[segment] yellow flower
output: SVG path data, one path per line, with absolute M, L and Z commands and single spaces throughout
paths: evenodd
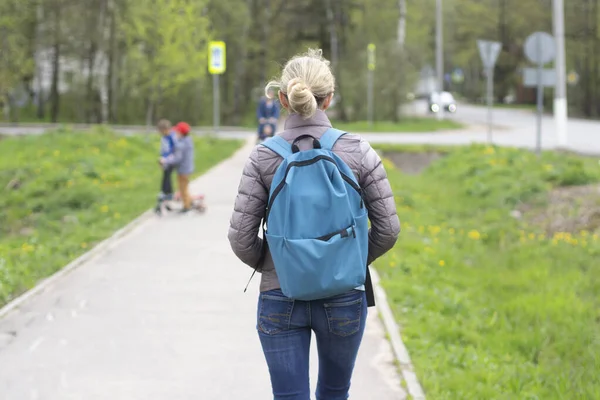
M 439 266 L 441 266 L 441 267 L 445 266 L 445 262 L 444 260 L 440 260 L 439 262 Z
M 484 154 L 488 155 L 493 154 L 495 153 L 495 149 L 493 147 L 489 146 L 485 148 L 484 153 Z
M 73 186 L 74 183 L 73 180 L 69 180 L 67 183 L 67 187 L 69 187 Z
M 438 226 L 431 226 L 430 225 L 429 230 L 432 235 L 437 235 L 441 230 L 442 229 Z
M 598 239 L 598 235 L 596 234 L 595 233 L 592 237 L 594 241 L 597 241 Z
M 537 236 L 533 233 L 531 233 L 528 235 L 530 240 L 534 240 L 536 237 Z
M 450 234 L 453 235 L 455 234 L 455 230 L 454 228 L 450 228 L 449 231 Z
M 24 253 L 28 253 L 33 251 L 34 250 L 34 246 L 28 243 L 23 243 L 21 247 L 21 248 Z
M 545 171 L 549 172 L 553 170 L 553 165 L 549 164 L 548 164 L 544 165 L 544 167 Z
M 396 266 L 396 263 L 394 262 L 390 262 L 389 265 L 392 269 L 393 268 Z
M 59 150 L 55 150 L 53 154 L 54 154 L 55 157 L 58 157 L 60 155 L 60 151 Z
M 84 243 L 81 243 L 81 247 L 84 248 L 84 249 L 88 247 L 88 244 L 86 242 L 82 242 Z
M 117 219 L 119 219 L 121 217 L 120 214 L 121 213 L 115 212 L 114 214 L 114 218 Z
M 468 237 L 473 240 L 479 240 L 481 238 L 481 234 L 476 230 L 472 230 L 468 233 Z
M 103 205 L 102 207 L 101 205 L 100 211 L 103 213 L 107 213 L 109 211 L 109 207 L 107 205 Z

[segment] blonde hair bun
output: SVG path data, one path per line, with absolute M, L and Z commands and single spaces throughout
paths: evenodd
M 313 116 L 322 101 L 334 92 L 335 80 L 330 68 L 329 63 L 322 55 L 322 50 L 318 49 L 309 49 L 306 53 L 295 56 L 287 62 L 282 72 L 280 79 L 269 82 L 265 88 L 265 92 L 268 96 L 268 90 L 277 87 L 287 97 L 291 111 L 298 114 L 307 119 Z

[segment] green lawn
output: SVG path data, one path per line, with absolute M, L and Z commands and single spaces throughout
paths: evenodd
M 426 394 L 430 400 L 505 399 L 600 399 L 600 231 L 560 232 L 548 237 L 540 227 L 509 215 L 521 202 L 540 201 L 548 190 L 556 186 L 577 185 L 600 181 L 600 167 L 596 159 L 547 152 L 539 158 L 529 151 L 474 145 L 470 147 L 447 149 L 448 155 L 436 161 L 420 175 L 404 175 L 385 160 L 394 191 L 403 231 L 395 249 L 379 260 L 376 264 Z M 402 148 L 386 147 L 388 154 Z M 421 151 L 417 146 L 408 151 Z
M 0 305 L 33 286 L 41 279 L 50 275 L 155 204 L 156 196 L 159 190 L 161 172 L 157 164 L 159 137 L 123 137 L 107 131 L 98 130 L 93 133 L 56 132 L 43 135 L 0 139 Z M 241 141 L 229 141 L 203 138 L 196 140 L 196 169 L 198 174 L 231 155 L 241 145 Z
M 338 121 L 332 121 L 333 126 L 338 129 L 347 131 L 351 133 L 369 132 L 388 133 L 423 133 L 464 128 L 462 124 L 449 119 L 445 119 L 440 121 L 433 118 L 426 118 L 408 117 L 397 123 L 389 121 L 379 121 L 375 122 L 370 127 L 367 121 L 350 122 L 346 123 Z

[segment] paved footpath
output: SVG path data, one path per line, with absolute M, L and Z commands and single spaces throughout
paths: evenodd
M 242 291 L 251 271 L 232 255 L 226 236 L 234 199 L 242 168 L 252 146 L 248 144 L 230 160 L 221 164 L 192 184 L 193 191 L 206 193 L 209 210 L 205 215 L 172 215 L 147 220 L 105 252 L 68 274 L 0 320 L 0 400 L 184 400 L 264 400 L 272 398 L 268 374 L 255 329 L 255 316 L 259 279 L 254 280 L 247 294 Z M 351 399 L 405 399 L 393 361 L 391 349 L 375 311 L 370 308 L 370 315 L 353 382 Z M 317 363 L 312 363 L 312 384 L 316 381 Z

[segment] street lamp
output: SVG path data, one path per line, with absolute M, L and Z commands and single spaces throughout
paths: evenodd
M 436 0 L 436 63 L 438 86 L 438 91 L 439 101 L 441 101 L 444 84 L 443 53 L 443 33 L 442 10 L 442 0 Z M 440 104 L 440 110 L 436 113 L 439 120 L 444 119 L 444 108 L 443 104 Z
M 556 75 L 556 82 L 554 104 L 554 116 L 556 133 L 559 147 L 563 147 L 567 145 L 567 117 L 566 72 L 565 39 L 564 14 L 564 5 L 563 0 L 553 0 L 553 25 L 556 47 L 555 69 Z

